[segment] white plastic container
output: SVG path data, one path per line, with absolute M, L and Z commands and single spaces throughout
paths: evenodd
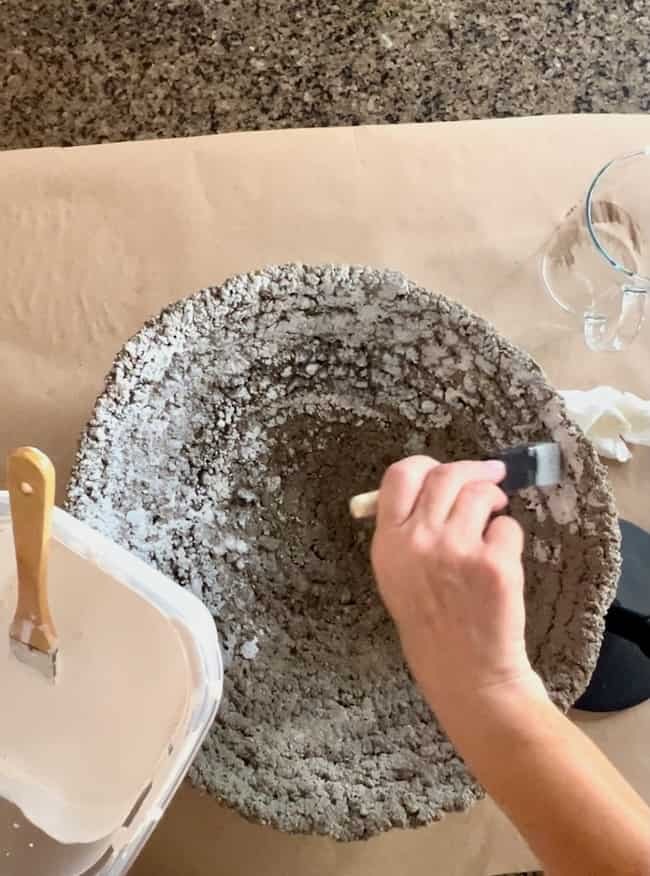
M 148 602 L 173 623 L 181 637 L 192 672 L 192 688 L 190 717 L 174 744 L 172 753 L 152 778 L 151 785 L 133 803 L 133 809 L 123 826 L 96 842 L 80 844 L 61 844 L 31 824 L 13 804 L 0 798 L 0 873 L 5 876 L 120 876 L 128 870 L 160 819 L 183 778 L 215 717 L 221 696 L 223 683 L 223 670 L 216 629 L 212 617 L 200 600 L 128 552 L 60 509 L 55 508 L 52 523 L 52 538 L 107 573 Z M 10 525 L 9 494 L 0 490 L 0 526 Z

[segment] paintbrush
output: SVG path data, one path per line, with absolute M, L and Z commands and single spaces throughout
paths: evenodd
M 490 459 L 503 460 L 506 468 L 505 479 L 498 485 L 506 494 L 511 495 L 520 490 L 533 486 L 542 487 L 555 485 L 561 481 L 563 474 L 563 461 L 560 445 L 552 442 L 518 446 L 500 451 L 489 457 Z M 357 519 L 373 518 L 377 512 L 378 490 L 354 496 L 349 503 L 351 516 Z
M 54 467 L 47 456 L 35 448 L 24 447 L 10 452 L 7 463 L 7 472 L 17 569 L 18 595 L 15 615 L 9 631 L 11 650 L 19 660 L 37 669 L 48 679 L 55 680 L 57 673 L 58 639 L 49 606 L 47 588 L 47 571 L 52 509 L 54 504 L 55 482 Z

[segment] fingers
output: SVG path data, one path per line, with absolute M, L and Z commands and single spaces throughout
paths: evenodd
M 426 477 L 438 464 L 434 459 L 424 456 L 413 456 L 391 465 L 385 472 L 379 492 L 377 518 L 377 527 L 392 526 L 401 526 L 410 516 L 416 503 Z
M 463 487 L 472 482 L 486 482 L 497 483 L 505 477 L 505 466 L 501 461 L 471 462 L 467 461 L 441 465 L 428 472 L 417 503 L 416 513 L 424 518 L 429 525 L 440 526 L 446 521 Z
M 500 554 L 520 558 L 523 552 L 524 542 L 524 534 L 520 525 L 510 517 L 503 516 L 495 518 L 488 526 L 484 538 L 485 544 L 492 549 Z
M 482 481 L 476 481 L 465 485 L 460 491 L 447 520 L 447 524 L 451 531 L 456 532 L 465 542 L 476 542 L 481 540 L 492 515 L 506 507 L 508 499 L 504 492 L 493 483 Z

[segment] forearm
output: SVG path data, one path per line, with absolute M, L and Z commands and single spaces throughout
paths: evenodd
M 465 707 L 448 706 L 438 713 L 445 728 L 474 773 L 524 836 L 552 876 L 573 876 L 584 873 L 593 876 L 647 876 L 650 872 L 650 810 L 590 740 L 555 708 L 540 689 L 540 693 L 526 696 L 504 696 L 494 693 L 476 699 L 470 715 Z
M 506 474 L 502 462 L 440 464 L 423 456 L 391 465 L 382 481 L 372 558 L 380 593 L 398 628 L 406 660 L 438 718 L 476 776 L 515 823 L 553 876 L 650 876 L 650 811 L 590 741 L 555 709 L 530 666 L 525 644 L 524 575 L 522 561 L 524 531 L 510 516 L 497 514 L 507 505 L 507 496 L 496 486 Z

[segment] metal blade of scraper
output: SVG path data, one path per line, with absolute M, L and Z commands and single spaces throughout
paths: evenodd
M 52 510 L 54 505 L 55 483 L 54 467 L 47 456 L 35 448 L 25 447 L 10 452 L 7 463 L 7 475 L 17 568 L 18 594 L 14 618 L 9 630 L 11 650 L 18 659 L 36 669 L 46 678 L 53 681 L 57 674 L 58 640 L 48 601 L 47 572 Z
M 560 445 L 554 442 L 542 442 L 534 444 L 518 446 L 500 451 L 492 455 L 489 459 L 502 460 L 506 467 L 506 476 L 499 486 L 509 495 L 531 486 L 545 487 L 554 485 L 562 481 L 564 465 Z M 366 519 L 375 517 L 377 512 L 378 490 L 353 496 L 349 504 L 351 516 L 356 519 Z

